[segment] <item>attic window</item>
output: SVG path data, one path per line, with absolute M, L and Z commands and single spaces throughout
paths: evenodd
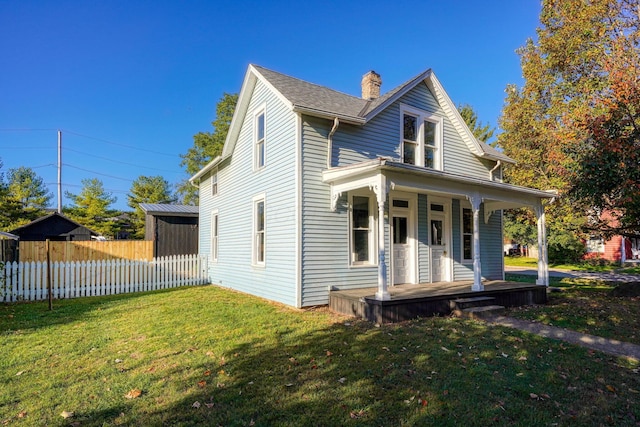
M 400 151 L 404 163 L 428 168 L 442 170 L 442 136 L 443 118 L 424 111 L 403 104 L 401 105 L 402 129 L 402 135 Z
M 254 116 L 254 170 L 262 169 L 265 165 L 266 143 L 266 128 L 265 107 L 263 104 L 256 112 Z

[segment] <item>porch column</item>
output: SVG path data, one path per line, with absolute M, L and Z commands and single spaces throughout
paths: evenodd
M 534 208 L 537 218 L 537 229 L 538 251 L 538 277 L 536 281 L 536 285 L 549 286 L 548 258 L 548 252 L 546 234 L 546 227 L 545 210 L 541 200 Z
M 472 287 L 472 291 L 483 291 L 484 287 L 482 283 L 481 261 L 480 250 L 480 219 L 479 215 L 482 199 L 478 193 L 474 193 L 473 195 L 467 197 L 472 207 L 473 219 L 473 259 L 474 281 Z
M 377 199 L 378 213 L 378 228 L 377 232 L 378 236 L 378 289 L 375 295 L 377 300 L 390 300 L 391 298 L 388 289 L 385 248 L 385 236 L 384 213 L 384 209 L 387 196 L 386 179 L 385 175 L 379 175 L 379 180 L 373 187 Z

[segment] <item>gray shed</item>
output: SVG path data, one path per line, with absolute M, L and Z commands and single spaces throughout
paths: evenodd
M 198 227 L 199 209 L 197 206 L 164 204 L 140 203 L 140 207 L 145 213 L 145 240 L 150 240 L 154 241 L 154 257 L 174 255 L 186 255 L 198 253 Z

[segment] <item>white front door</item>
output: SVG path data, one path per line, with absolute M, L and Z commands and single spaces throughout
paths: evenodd
M 431 282 L 449 281 L 448 266 L 449 262 L 448 241 L 448 223 L 446 213 L 443 205 L 435 204 L 431 204 L 430 209 L 429 229 L 430 239 Z M 438 209 L 442 206 L 442 210 Z
M 411 247 L 408 239 L 409 233 L 409 215 L 393 215 L 393 222 L 393 283 L 398 284 L 411 283 L 411 270 L 412 266 L 411 259 L 412 254 Z

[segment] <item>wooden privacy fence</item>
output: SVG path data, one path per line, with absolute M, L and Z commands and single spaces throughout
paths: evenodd
M 147 260 L 153 258 L 153 241 L 126 240 L 118 240 L 114 241 L 49 241 L 51 262 L 60 261 L 70 262 L 74 261 L 107 260 L 112 259 Z M 19 241 L 19 262 L 46 261 L 46 241 Z
M 127 260 L 112 260 L 69 262 L 51 262 L 51 285 L 53 298 L 57 299 L 139 292 L 193 285 L 200 285 L 208 283 L 207 272 L 207 258 L 197 255 L 182 255 L 158 258 L 151 261 Z M 46 262 L 14 262 L 5 264 L 0 271 L 0 302 L 33 301 L 48 299 L 47 282 L 48 267 Z

